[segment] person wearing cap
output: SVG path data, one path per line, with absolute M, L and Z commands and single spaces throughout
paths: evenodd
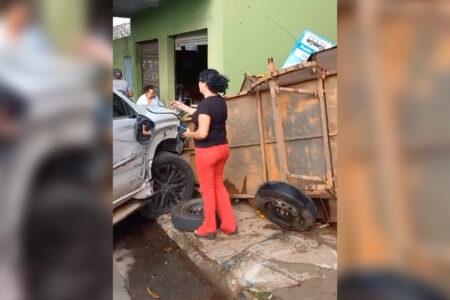
M 128 82 L 127 81 L 122 79 L 123 75 L 121 70 L 117 68 L 116 67 L 113 71 L 113 89 L 115 89 L 122 92 L 125 96 L 126 95 L 131 98 L 132 97 L 134 96 L 134 93 L 132 89 L 128 86 Z

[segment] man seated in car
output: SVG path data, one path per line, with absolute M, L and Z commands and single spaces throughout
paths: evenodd
M 160 100 L 156 94 L 154 86 L 150 84 L 146 84 L 144 88 L 144 94 L 139 97 L 136 103 L 138 105 L 148 105 L 154 107 L 164 107 L 164 105 L 161 100 Z

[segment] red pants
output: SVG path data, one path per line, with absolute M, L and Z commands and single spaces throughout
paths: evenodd
M 196 164 L 200 185 L 200 190 L 202 194 L 204 205 L 204 222 L 197 230 L 198 234 L 205 235 L 217 231 L 216 216 L 216 209 L 218 213 L 221 221 L 220 229 L 227 234 L 234 232 L 236 228 L 236 220 L 233 212 L 229 195 L 223 183 L 223 177 L 224 167 L 229 155 L 229 148 L 227 144 L 204 148 L 195 148 L 196 160 Z

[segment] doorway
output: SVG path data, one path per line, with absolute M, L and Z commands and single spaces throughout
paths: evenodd
M 182 99 L 185 104 L 195 106 L 203 97 L 198 88 L 198 77 L 201 71 L 208 68 L 207 57 L 208 48 L 207 41 L 207 29 L 188 33 L 175 36 L 175 75 L 176 89 L 175 94 L 177 99 Z

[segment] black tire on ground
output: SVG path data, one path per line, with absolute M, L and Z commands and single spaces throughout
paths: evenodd
M 154 181 L 154 194 L 150 202 L 139 211 L 145 218 L 153 219 L 163 214 L 170 212 L 171 208 L 180 202 L 191 198 L 194 190 L 194 176 L 191 168 L 189 164 L 178 155 L 168 152 L 162 151 L 157 153 L 152 164 L 152 178 Z
M 302 192 L 293 186 L 284 182 L 274 181 L 267 182 L 260 186 L 255 196 L 255 201 L 257 208 L 261 211 L 273 222 L 281 227 L 291 230 L 301 231 L 305 231 L 315 224 L 317 215 L 317 208 L 314 202 Z
M 204 218 L 203 209 L 203 198 L 195 198 L 190 200 L 184 201 L 172 208 L 171 217 L 173 225 L 178 229 L 185 231 L 193 231 L 199 227 L 203 222 Z M 220 218 L 216 214 L 216 219 L 217 227 L 220 228 Z

